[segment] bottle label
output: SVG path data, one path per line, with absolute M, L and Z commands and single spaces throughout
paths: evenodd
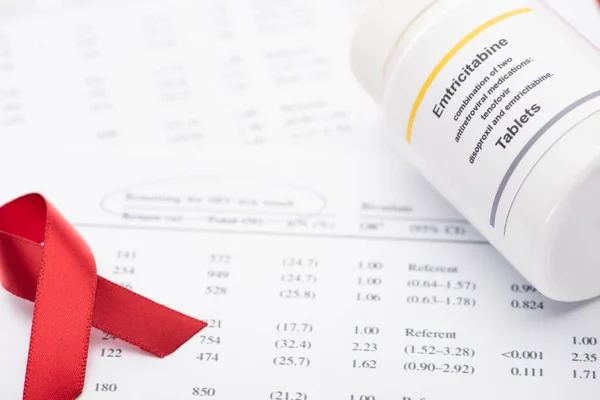
M 465 2 L 447 13 L 421 36 L 400 63 L 390 91 L 399 93 L 401 104 L 410 104 L 400 117 L 406 123 L 405 139 L 425 165 L 436 165 L 436 175 L 448 188 L 461 193 L 455 196 L 472 215 L 485 215 L 488 228 L 495 234 L 503 234 L 511 205 L 528 174 L 544 154 L 565 134 L 580 121 L 600 110 L 600 71 L 551 27 L 542 16 L 522 0 L 504 0 L 496 2 Z

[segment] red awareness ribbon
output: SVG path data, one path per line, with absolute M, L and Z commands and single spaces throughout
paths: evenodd
M 172 353 L 207 325 L 205 323 L 163 306 L 98 276 L 93 255 L 85 242 L 75 230 L 43 196 L 34 193 L 16 199 L 0 207 L 0 282 L 6 290 L 16 296 L 34 302 L 34 308 L 23 396 L 23 400 L 73 400 L 81 394 L 84 386 L 91 327 L 112 335 L 158 357 L 164 357 Z

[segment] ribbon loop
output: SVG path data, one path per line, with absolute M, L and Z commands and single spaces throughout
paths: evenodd
M 0 207 L 0 284 L 13 295 L 35 302 L 23 396 L 23 400 L 73 400 L 81 394 L 84 384 L 91 327 L 95 327 L 158 357 L 163 357 L 172 353 L 204 327 L 206 323 L 177 312 L 115 284 L 97 275 L 95 261 L 91 251 L 81 236 L 44 197 L 38 194 L 28 194 Z

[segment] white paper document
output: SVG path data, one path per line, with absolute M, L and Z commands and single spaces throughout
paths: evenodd
M 597 400 L 600 396 L 600 301 L 562 304 L 545 298 L 510 266 L 461 215 L 379 138 L 376 108 L 352 79 L 347 59 L 349 36 L 363 5 L 361 0 L 307 1 L 220 1 L 137 2 L 83 1 L 0 1 L 3 20 L 0 30 L 0 205 L 30 191 L 41 193 L 71 222 L 93 250 L 100 276 L 209 324 L 173 354 L 161 360 L 95 329 L 92 334 L 83 400 L 174 399 L 335 400 Z M 0 289 L 0 400 L 16 400 L 22 397 L 33 305 Z M 586 10 L 584 32 L 600 43 L 592 1 L 581 0 L 574 9 Z M 572 3 L 553 1 L 564 9 Z
M 100 149 L 128 148 L 143 150 L 151 146 L 170 146 L 176 149 L 224 144 L 244 148 L 292 142 L 323 144 L 330 142 L 355 144 L 361 126 L 371 115 L 372 103 L 361 91 L 351 75 L 349 61 L 349 40 L 363 0 L 309 1 L 305 0 L 275 1 L 270 0 L 136 1 L 45 1 L 32 3 L 8 1 L 0 32 L 0 129 L 15 147 L 33 140 L 45 146 L 60 138 L 70 147 Z
M 212 159 L 206 155 L 187 161 L 156 157 L 72 158 L 71 163 L 48 163 L 46 169 L 24 168 L 4 196 L 40 191 L 71 221 L 93 249 L 100 275 L 164 304 L 211 324 L 171 356 L 160 360 L 93 330 L 84 399 L 183 399 L 203 396 L 219 399 L 505 399 L 596 399 L 598 395 L 597 358 L 600 334 L 600 304 L 596 301 L 571 306 L 546 300 L 513 270 L 477 233 L 406 166 L 377 157 L 285 156 L 271 155 L 269 162 L 256 152 L 246 157 L 236 154 Z M 18 399 L 22 387 L 33 305 L 0 291 L 2 399 Z M 94 167 L 76 168 L 88 162 Z

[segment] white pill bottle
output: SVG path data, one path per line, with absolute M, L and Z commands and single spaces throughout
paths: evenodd
M 385 119 L 390 143 L 422 173 L 457 210 L 462 213 L 513 266 L 543 294 L 558 301 L 580 301 L 600 295 L 600 52 L 539 0 L 373 0 L 355 35 L 352 46 L 352 67 L 358 80 L 380 106 Z

